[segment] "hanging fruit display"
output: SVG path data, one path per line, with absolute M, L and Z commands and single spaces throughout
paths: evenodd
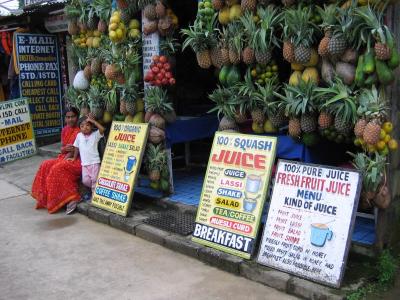
M 149 82 L 153 86 L 162 86 L 175 85 L 176 80 L 173 76 L 172 72 L 171 65 L 167 57 L 162 55 L 163 56 L 152 56 L 152 64 L 150 65 L 150 69 L 146 74 L 144 78 L 145 82 Z
M 266 85 L 269 81 L 274 80 L 278 77 L 279 71 L 279 67 L 275 60 L 271 60 L 270 64 L 265 65 L 257 64 L 255 66 L 251 68 L 251 76 L 253 79 L 253 81 L 261 85 Z

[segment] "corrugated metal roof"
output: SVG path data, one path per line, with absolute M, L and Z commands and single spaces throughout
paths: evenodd
M 19 10 L 19 0 L 0 0 L 0 15 L 2 16 L 20 14 L 22 11 Z

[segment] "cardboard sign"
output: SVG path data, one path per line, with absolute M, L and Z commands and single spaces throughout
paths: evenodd
M 33 129 L 30 116 L 29 107 L 27 99 L 17 99 L 9 101 L 0 102 L 0 164 L 31 156 L 36 153 L 36 146 Z
M 96 185 L 94 194 L 92 200 L 92 205 L 112 212 L 124 216 L 126 216 L 129 211 L 132 200 L 134 185 L 139 172 L 148 136 L 148 124 L 136 124 L 120 122 L 113 122 L 111 128 Z
M 158 55 L 160 54 L 159 45 L 160 38 L 158 32 L 159 31 L 157 31 L 153 33 L 148 35 L 142 34 L 142 42 L 143 64 L 143 74 L 145 74 L 150 70 L 150 66 L 152 62 L 152 58 L 154 55 Z M 142 11 L 142 28 L 146 28 L 144 27 L 150 22 L 144 15 L 144 11 Z M 151 85 L 147 82 L 144 82 L 144 87 L 145 89 Z
M 253 252 L 259 224 L 267 192 L 271 174 L 271 169 L 275 158 L 277 141 L 275 137 L 256 136 L 231 133 L 217 132 L 214 138 L 197 214 L 195 228 L 193 235 L 193 241 L 248 259 L 250 258 Z
M 278 164 L 268 218 L 265 226 L 258 257 L 259 263 L 321 283 L 331 286 L 339 287 L 343 276 L 350 244 L 362 181 L 358 171 L 280 160 Z
M 20 72 L 19 76 L 19 80 L 21 95 L 29 99 L 32 122 L 35 132 L 36 137 L 39 137 L 60 134 L 62 126 L 61 87 L 60 78 L 59 55 L 57 39 L 56 35 L 16 33 L 17 61 Z

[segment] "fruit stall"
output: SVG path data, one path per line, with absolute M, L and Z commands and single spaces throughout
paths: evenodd
M 358 169 L 363 175 L 363 185 L 353 242 L 381 247 L 388 239 L 386 227 L 393 215 L 388 208 L 396 205 L 399 194 L 398 111 L 400 29 L 393 25 L 400 17 L 399 5 L 394 1 L 370 1 L 220 0 L 184 1 L 156 0 L 69 0 L 63 9 L 68 22 L 67 50 L 71 84 L 64 93 L 65 105 L 78 106 L 82 115 L 90 113 L 108 127 L 113 120 L 150 124 L 149 138 L 137 191 L 153 197 L 167 197 L 171 200 L 197 206 L 213 137 L 216 130 L 261 135 L 272 135 L 278 137 L 277 158 Z

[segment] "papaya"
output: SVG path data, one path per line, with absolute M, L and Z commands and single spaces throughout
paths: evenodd
M 394 74 L 384 61 L 381 61 L 377 59 L 375 59 L 376 71 L 378 79 L 381 84 L 386 85 L 390 84 L 394 79 Z
M 118 121 L 124 121 L 125 119 L 125 115 L 121 114 L 114 114 L 113 119 L 113 120 Z
M 387 64 L 389 68 L 393 69 L 397 68 L 400 64 L 400 55 L 395 43 L 392 35 L 390 33 L 387 40 L 388 44 L 388 45 L 391 51 L 391 56 L 387 63 Z
M 399 51 L 398 51 L 396 46 L 393 46 L 391 49 L 391 56 L 387 63 L 388 67 L 392 69 L 392 70 L 396 68 L 400 65 L 400 56 Z
M 365 86 L 370 87 L 373 85 L 376 85 L 378 80 L 377 75 L 378 74 L 374 73 L 370 75 L 365 79 L 364 84 Z
M 230 70 L 230 66 L 228 65 L 224 65 L 221 69 L 219 73 L 219 79 L 220 83 L 224 86 L 226 86 L 226 82 L 227 76 Z
M 226 85 L 229 87 L 234 85 L 240 81 L 241 80 L 241 76 L 239 68 L 237 66 L 233 65 L 230 69 L 228 75 L 227 73 L 226 81 Z
M 365 54 L 364 59 L 363 72 L 367 74 L 372 74 L 375 70 L 375 63 L 374 54 L 372 50 L 370 50 Z
M 355 77 L 355 82 L 358 87 L 362 87 L 364 85 L 365 75 L 363 71 L 364 63 L 364 55 L 360 55 L 358 59 L 358 60 Z
M 161 179 L 160 182 L 160 189 L 165 192 L 169 191 L 169 182 L 166 180 L 165 179 Z

